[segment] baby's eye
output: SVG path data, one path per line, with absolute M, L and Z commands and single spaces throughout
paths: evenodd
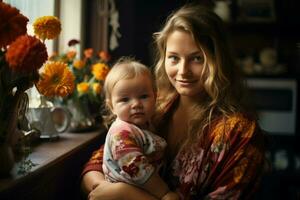
M 129 98 L 127 97 L 123 97 L 119 99 L 119 102 L 128 102 L 129 100 Z

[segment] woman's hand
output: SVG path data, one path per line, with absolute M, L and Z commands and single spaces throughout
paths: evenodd
M 131 185 L 124 183 L 120 182 L 116 183 L 112 183 L 105 181 L 101 181 L 98 186 L 91 191 L 88 197 L 89 200 L 141 200 L 139 199 L 148 200 L 157 200 L 157 199 L 143 190 Z
M 124 199 L 123 190 L 123 183 L 111 183 L 107 181 L 102 181 L 89 193 L 88 198 L 90 200 L 120 200 Z
M 90 171 L 83 175 L 83 176 L 81 184 L 82 191 L 86 194 L 88 194 L 95 188 L 103 181 L 105 181 L 104 176 L 101 172 L 95 171 Z
M 169 192 L 163 196 L 161 200 L 180 200 L 180 198 L 178 194 L 174 192 Z

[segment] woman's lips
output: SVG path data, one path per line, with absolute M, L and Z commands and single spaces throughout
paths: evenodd
M 196 80 L 184 80 L 176 79 L 176 83 L 177 81 L 180 85 L 187 86 L 188 86 L 197 82 Z

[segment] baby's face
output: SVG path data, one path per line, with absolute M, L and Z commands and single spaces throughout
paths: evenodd
M 124 121 L 135 124 L 141 128 L 146 128 L 148 123 L 150 119 L 153 114 L 155 106 L 155 94 L 153 88 L 152 81 L 149 76 L 145 74 L 146 75 L 139 75 L 134 78 L 130 79 L 123 79 L 118 81 L 113 88 L 112 92 L 111 99 L 112 112 L 119 118 Z

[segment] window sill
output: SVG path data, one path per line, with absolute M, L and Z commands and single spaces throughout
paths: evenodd
M 32 168 L 30 172 L 24 175 L 17 174 L 20 166 L 21 162 L 16 163 L 11 173 L 11 176 L 6 178 L 0 179 L 0 199 L 76 199 L 80 199 L 80 176 L 84 163 L 88 160 L 91 155 L 91 153 L 103 143 L 104 139 L 105 128 L 96 131 L 83 133 L 65 133 L 61 134 L 58 140 L 52 141 L 44 141 L 32 149 L 32 153 L 28 157 L 31 161 L 37 165 Z

